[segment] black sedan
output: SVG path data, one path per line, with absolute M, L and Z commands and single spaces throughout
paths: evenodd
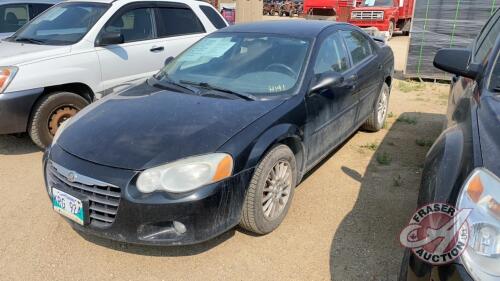
M 436 67 L 454 74 L 449 100 L 446 128 L 436 141 L 428 153 L 424 167 L 418 202 L 419 207 L 435 202 L 445 202 L 459 209 L 473 209 L 467 220 L 470 232 L 467 246 L 461 257 L 454 262 L 443 265 L 432 265 L 420 259 L 410 251 L 406 251 L 401 270 L 400 280 L 433 280 L 437 281 L 456 280 L 500 280 L 500 35 L 500 10 L 497 10 L 478 36 L 472 47 L 468 49 L 443 49 L 438 52 L 433 63 Z
M 52 200 L 54 210 L 64 215 L 76 230 L 111 239 L 139 244 L 174 245 L 195 243 L 212 238 L 239 224 L 244 228 L 258 234 L 270 233 L 282 222 L 292 202 L 295 187 L 305 174 L 360 127 L 370 131 L 381 130 L 386 117 L 394 64 L 392 51 L 382 42 L 376 42 L 356 27 L 346 24 L 326 22 L 279 21 L 233 26 L 217 32 L 201 40 L 176 58 L 168 60 L 165 68 L 146 82 L 115 95 L 109 96 L 90 106 L 63 125 L 44 159 L 47 190 Z

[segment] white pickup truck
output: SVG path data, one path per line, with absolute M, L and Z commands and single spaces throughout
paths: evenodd
M 0 41 L 0 134 L 9 134 L 27 132 L 38 146 L 45 147 L 49 145 L 60 124 L 93 101 L 144 79 L 158 72 L 167 58 L 174 57 L 207 34 L 227 26 L 227 23 L 214 8 L 205 2 L 190 0 L 157 0 L 153 1 L 135 0 L 70 0 L 53 6 L 24 26 L 10 38 Z

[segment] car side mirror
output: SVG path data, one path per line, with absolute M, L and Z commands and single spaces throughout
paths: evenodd
M 96 44 L 98 46 L 102 46 L 115 45 L 124 43 L 124 39 L 123 35 L 119 32 L 106 32 L 102 33 Z
M 433 63 L 435 67 L 442 70 L 456 75 L 474 79 L 476 78 L 481 70 L 481 66 L 477 64 L 470 63 L 472 53 L 469 49 L 449 48 L 441 49 L 435 55 Z
M 164 63 L 164 66 L 166 66 L 175 59 L 173 58 L 175 57 L 171 56 L 167 58 Z
M 338 73 L 332 71 L 322 74 L 318 75 L 315 79 L 314 78 L 309 89 L 309 94 L 315 93 L 324 90 L 333 88 L 339 85 L 344 82 L 344 77 Z

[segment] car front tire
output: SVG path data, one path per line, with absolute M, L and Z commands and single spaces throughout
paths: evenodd
M 28 129 L 28 132 L 33 142 L 41 148 L 45 148 L 50 145 L 55 134 L 61 123 L 75 115 L 79 111 L 89 104 L 87 100 L 77 94 L 68 92 L 54 92 L 43 97 L 37 102 L 34 108 Z
M 296 160 L 294 154 L 287 145 L 278 145 L 270 150 L 256 168 L 247 191 L 242 211 L 242 217 L 240 223 L 240 227 L 257 234 L 266 234 L 271 232 L 277 228 L 283 221 L 291 204 L 293 197 L 297 179 Z

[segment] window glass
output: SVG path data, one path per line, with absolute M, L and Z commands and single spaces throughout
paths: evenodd
M 109 6 L 108 4 L 84 2 L 67 2 L 52 7 L 30 22 L 17 32 L 10 40 L 15 41 L 21 41 L 35 44 L 58 45 L 71 45 L 81 40 L 107 10 Z
M 393 0 L 365 0 L 364 2 L 364 6 L 373 7 L 390 7 L 394 6 L 394 4 Z
M 15 32 L 25 24 L 29 21 L 28 11 L 28 7 L 24 4 L 20 5 L 12 5 L 0 6 L 0 33 L 4 33 Z
M 30 18 L 32 19 L 39 15 L 41 13 L 51 7 L 53 5 L 47 4 L 30 4 L 30 13 L 31 11 Z
M 223 28 L 227 26 L 225 22 L 222 18 L 220 14 L 210 6 L 200 6 L 200 8 L 203 12 L 208 18 L 214 26 L 215 27 L 218 29 L 219 29 Z
M 282 96 L 291 94 L 297 86 L 309 49 L 310 42 L 300 38 L 294 38 L 269 34 L 239 33 L 221 33 L 206 37 L 191 47 L 166 66 L 156 77 L 161 81 L 174 81 L 178 83 L 201 82 L 233 91 L 252 94 L 258 97 Z
M 158 35 L 161 37 L 166 37 L 183 35 L 200 33 L 204 33 L 205 29 L 198 18 L 192 10 L 188 8 L 158 8 L 159 22 L 162 23 L 158 25 Z
M 475 54 L 473 61 L 477 63 L 483 63 L 491 51 L 500 32 L 500 27 L 499 16 L 490 20 L 479 37 L 477 42 Z
M 126 12 L 122 15 L 114 18 L 111 22 L 107 23 L 105 29 L 106 32 L 119 32 L 123 35 L 125 44 L 127 42 L 139 41 L 151 39 L 153 38 L 152 15 L 152 9 L 148 8 L 140 8 L 132 10 Z
M 333 71 L 341 73 L 349 69 L 348 60 L 348 56 L 341 39 L 337 32 L 324 40 L 319 50 L 316 60 L 314 68 L 314 74 L 322 74 L 331 71 Z
M 361 33 L 357 31 L 341 31 L 346 43 L 349 52 L 350 52 L 354 65 L 355 65 L 362 61 L 366 58 L 371 55 L 372 52 L 370 44 L 366 37 Z

